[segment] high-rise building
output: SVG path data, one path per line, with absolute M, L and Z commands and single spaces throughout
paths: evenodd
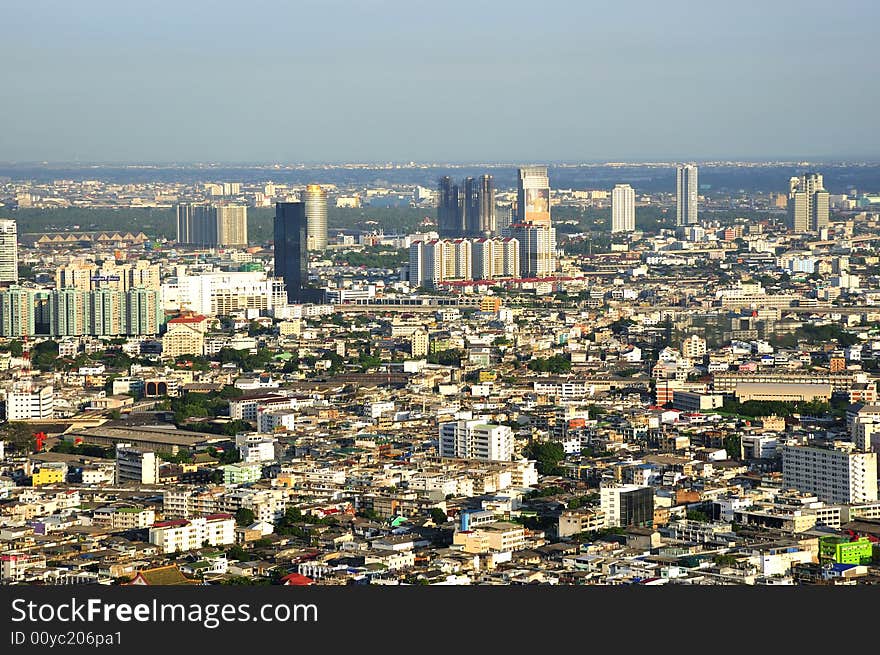
M 473 459 L 487 461 L 508 461 L 512 459 L 514 442 L 512 430 L 509 426 L 488 424 L 478 420 L 460 420 L 439 424 L 439 457 Z
M 216 208 L 218 237 L 216 245 L 220 247 L 237 246 L 246 246 L 248 241 L 247 236 L 247 207 L 243 205 L 221 205 Z
M 147 288 L 136 288 L 126 292 L 126 333 L 133 336 L 144 335 L 154 335 L 159 333 L 159 327 L 161 319 L 160 294 L 157 289 Z
M 816 232 L 822 228 L 827 227 L 829 220 L 829 192 L 825 190 L 823 176 L 815 173 L 790 178 L 790 189 L 788 203 L 788 216 L 789 228 L 796 233 Z
M 33 291 L 15 286 L 11 286 L 8 290 L 0 291 L 0 336 L 7 337 L 20 337 L 35 335 L 35 295 Z
M 274 223 L 274 275 L 283 279 L 286 286 L 288 302 L 297 303 L 303 301 L 303 290 L 308 280 L 307 223 L 304 202 L 277 202 Z
M 528 166 L 519 169 L 517 197 L 517 213 L 516 222 L 523 224 L 529 223 L 535 225 L 550 227 L 551 223 L 550 200 L 550 188 L 547 166 Z
M 816 495 L 822 502 L 849 504 L 873 502 L 878 500 L 877 475 L 877 453 L 857 450 L 854 444 L 847 442 L 837 442 L 826 447 L 816 446 L 785 445 L 782 450 L 783 486 Z
M 509 237 L 505 238 L 485 238 L 477 239 L 472 242 L 472 279 L 477 280 L 488 280 L 498 278 L 511 278 L 519 276 L 519 243 L 517 239 Z
M 494 178 L 490 175 L 483 175 L 478 178 L 467 177 L 459 184 L 454 184 L 449 176 L 440 179 L 437 196 L 438 218 L 438 233 L 441 238 L 486 237 L 496 234 L 495 198 Z
M 552 276 L 556 269 L 556 229 L 545 225 L 521 224 L 513 224 L 507 230 L 507 235 L 515 239 L 519 245 L 519 276 L 523 278 L 538 278 Z
M 0 219 L 0 283 L 13 283 L 18 281 L 17 235 L 17 225 L 15 220 L 11 219 Z
M 612 191 L 612 233 L 625 232 L 631 232 L 635 231 L 635 193 L 633 188 L 628 184 L 617 184 Z
M 698 167 L 690 164 L 677 166 L 676 195 L 676 226 L 684 226 L 699 223 L 698 214 Z
M 304 203 L 307 227 L 307 250 L 326 250 L 328 238 L 327 215 L 327 191 L 319 185 L 310 183 L 302 193 L 302 199 Z
M 444 238 L 462 236 L 464 231 L 464 226 L 461 222 L 461 213 L 459 209 L 459 187 L 455 185 L 450 177 L 444 176 L 439 180 L 437 200 L 437 219 L 439 237 Z
M 182 204 L 177 206 L 177 243 L 206 248 L 238 246 L 247 245 L 247 207 L 243 205 L 224 204 L 220 205 L 192 204 Z

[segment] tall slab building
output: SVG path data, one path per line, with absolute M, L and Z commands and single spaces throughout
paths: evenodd
M 676 193 L 676 225 L 681 226 L 698 224 L 698 168 L 694 165 L 687 164 L 677 166 Z

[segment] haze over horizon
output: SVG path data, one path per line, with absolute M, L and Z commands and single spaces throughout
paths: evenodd
M 261 0 L 249 4 L 155 1 L 147 14 L 137 6 L 98 0 L 84 5 L 17 0 L 6 3 L 0 55 L 5 63 L 0 95 L 0 161 L 208 163 L 561 162 L 873 160 L 879 158 L 874 113 L 880 99 L 872 34 L 880 9 L 871 2 L 844 0 L 830 9 L 818 1 L 761 3 L 615 2 L 549 2 L 540 7 L 516 0 L 500 5 L 388 0 L 358 3 L 308 0 L 286 8 Z

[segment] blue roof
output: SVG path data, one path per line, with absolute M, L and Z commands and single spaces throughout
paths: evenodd
M 841 572 L 857 567 L 853 564 L 836 563 L 832 565 L 832 569 L 837 572 Z

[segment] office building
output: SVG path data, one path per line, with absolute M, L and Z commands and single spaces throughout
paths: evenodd
M 460 420 L 439 424 L 439 453 L 441 457 L 452 458 L 475 459 L 485 461 L 508 461 L 512 459 L 514 442 L 512 430 L 509 426 L 487 424 L 478 420 Z
M 635 193 L 633 188 L 627 184 L 617 184 L 612 192 L 612 233 L 627 232 L 631 232 L 635 231 Z
M 651 487 L 636 485 L 608 484 L 600 487 L 600 505 L 605 517 L 605 527 L 649 527 L 653 525 L 654 502 L 654 492 Z
M 308 280 L 307 223 L 304 202 L 278 202 L 276 206 L 276 212 L 274 222 L 274 275 L 283 279 L 286 289 L 288 303 L 302 302 L 304 289 Z
M 692 225 L 699 223 L 698 214 L 698 168 L 694 165 L 679 165 L 677 169 L 676 194 L 676 226 L 683 226 Z
M 796 233 L 810 233 L 819 231 L 822 227 L 827 227 L 829 220 L 829 193 L 825 190 L 823 176 L 819 174 L 813 173 L 790 178 L 790 189 L 788 203 L 788 216 L 789 228 Z
M 194 204 L 182 204 L 177 206 L 177 243 L 203 248 L 247 246 L 247 207 L 243 205 L 224 204 L 220 205 Z
M 822 502 L 850 504 L 873 502 L 878 500 L 877 485 L 877 453 L 861 451 L 851 442 L 835 442 L 826 446 L 812 445 L 786 445 L 782 447 L 783 486 L 816 495 Z
M 513 224 L 507 230 L 507 235 L 517 241 L 519 245 L 519 277 L 524 278 L 540 278 L 552 276 L 556 269 L 556 229 L 545 225 L 521 224 Z
M 17 237 L 17 225 L 15 220 L 11 219 L 0 219 L 0 283 L 14 283 L 18 281 Z
M 199 356 L 204 354 L 204 344 L 209 322 L 206 316 L 195 314 L 189 314 L 174 318 L 168 321 L 166 331 L 162 338 L 162 356 L 173 359 L 184 355 Z
M 309 184 L 302 193 L 302 199 L 304 203 L 307 229 L 307 250 L 321 251 L 326 249 L 328 238 L 327 215 L 327 191 L 319 185 Z
M 551 227 L 550 196 L 550 188 L 547 166 L 528 166 L 519 169 L 517 196 L 517 211 L 516 222 L 522 224 L 528 224 Z

